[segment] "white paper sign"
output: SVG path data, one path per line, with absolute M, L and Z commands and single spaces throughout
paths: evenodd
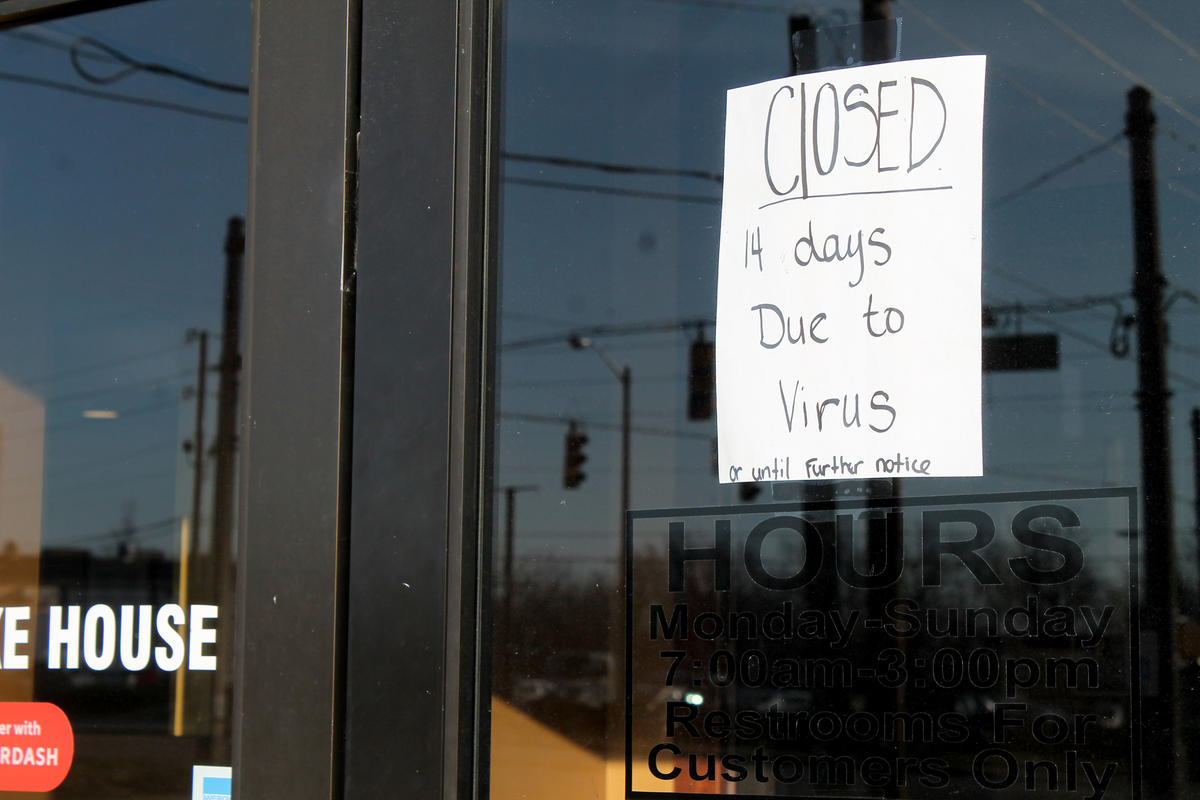
M 982 475 L 981 370 L 981 206 L 984 55 L 888 63 L 786 78 L 728 91 L 716 340 L 719 459 L 721 482 Z

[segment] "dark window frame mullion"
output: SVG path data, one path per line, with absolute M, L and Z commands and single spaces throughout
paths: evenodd
M 492 511 L 494 498 L 492 427 L 494 419 L 495 317 L 497 292 L 495 239 L 497 218 L 499 123 L 496 101 L 499 84 L 498 40 L 500 1 L 459 0 L 459 59 L 456 85 L 455 224 L 452 396 L 453 402 L 450 461 L 461 466 L 453 471 L 450 494 L 451 522 L 459 532 L 458 566 L 450 587 L 458 586 L 458 643 L 447 649 L 448 658 L 458 652 L 457 670 L 448 674 L 447 693 L 457 690 L 456 729 L 448 728 L 445 740 L 445 793 L 447 798 L 486 797 L 490 724 Z
M 234 794 L 242 797 L 341 798 L 342 792 L 346 564 L 348 544 L 350 395 L 353 364 L 353 261 L 359 31 L 356 0 L 342 4 L 288 0 L 254 0 L 253 11 L 246 303 L 246 330 L 240 506 L 239 574 L 237 584 L 238 649 L 235 689 Z
M 403 0 L 364 0 L 356 330 L 353 530 L 348 655 L 346 796 L 352 800 L 385 796 L 399 788 L 416 800 L 472 797 L 485 709 L 477 684 L 488 647 L 480 647 L 480 615 L 486 599 L 486 538 L 480 535 L 490 479 L 485 460 L 490 398 L 487 391 L 491 275 L 486 267 L 491 214 L 488 148 L 494 145 L 488 105 L 492 77 L 492 3 L 482 0 L 435 4 Z

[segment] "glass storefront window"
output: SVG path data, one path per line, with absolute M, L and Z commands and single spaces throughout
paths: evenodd
M 966 4 L 940 0 L 836 2 L 821 8 L 752 0 L 629 0 L 614 3 L 522 1 L 507 3 L 504 23 L 494 552 L 490 796 L 625 797 L 625 791 L 772 796 L 1035 796 L 1049 788 L 1130 797 L 1139 773 L 1148 796 L 1163 797 L 1170 780 L 1189 787 L 1200 771 L 1195 715 L 1198 602 L 1196 515 L 1197 285 L 1191 254 L 1197 249 L 1200 21 L 1171 2 Z M 792 33 L 809 72 L 859 64 L 871 47 L 864 12 L 896 20 L 886 52 L 902 61 L 983 53 L 982 349 L 1003 349 L 983 362 L 983 476 L 719 483 L 711 389 L 728 91 L 793 73 Z M 1098 640 L 1082 631 L 1021 639 L 1005 633 L 916 638 L 859 631 L 840 644 L 822 633 L 808 644 L 764 644 L 763 635 L 698 643 L 670 625 L 672 603 L 725 618 L 741 609 L 760 621 L 784 601 L 830 618 L 856 610 L 875 620 L 894 600 L 943 626 L 952 614 L 1045 615 L 1047 606 L 1111 615 Z M 1154 311 L 1137 305 L 1134 255 L 1150 238 L 1134 232 L 1127 111 L 1134 86 L 1148 88 L 1153 112 L 1166 348 L 1167 450 L 1145 453 L 1143 426 L 1159 389 L 1140 371 Z M 729 521 L 735 574 L 749 532 L 763 521 L 790 515 L 826 533 L 812 540 L 773 531 L 761 556 L 774 576 L 796 575 L 832 533 L 839 507 L 856 520 L 858 538 L 804 589 L 765 589 L 747 578 L 722 591 L 708 565 L 686 567 L 687 581 L 668 592 L 669 520 L 687 531 L 686 547 L 713 547 L 714 519 Z M 846 731 L 775 735 L 754 723 L 730 734 L 719 720 L 764 719 L 773 711 L 786 720 L 869 725 L 899 713 L 927 712 L 934 725 L 963 728 L 952 743 L 906 732 L 867 744 Z M 923 527 L 931 516 L 959 514 L 966 507 L 996 535 L 955 517 L 946 536 L 976 544 L 982 559 L 1002 566 L 994 586 L 969 558 L 943 558 L 962 583 L 932 591 L 921 569 L 949 549 Z M 843 575 L 883 569 L 866 543 L 894 507 L 897 541 L 887 555 L 906 568 L 883 595 L 850 584 Z M 711 659 L 749 666 L 845 658 L 860 675 L 759 680 Z M 971 660 L 1026 672 L 1016 683 L 933 673 Z M 849 776 L 797 772 L 796 764 L 844 757 Z M 1071 746 L 1046 727 L 1078 717 L 1091 720 Z M 754 775 L 754 753 L 792 758 L 782 772 Z M 653 603 L 663 604 L 671 635 L 651 641 Z M 1056 681 L 1046 676 L 1068 662 L 1097 672 Z M 1074 515 L 1021 517 L 1023 507 L 1065 507 Z M 891 766 L 886 780 L 863 770 L 871 757 Z M 1027 522 L 1042 546 L 1017 534 Z
M 0 512 L 0 573 L 3 577 L 3 671 L 0 675 L 0 791 L 46 789 L 52 797 L 190 798 L 193 765 L 230 765 L 233 607 L 240 298 L 245 216 L 249 19 L 245 3 L 171 1 L 130 6 L 0 31 L 0 99 L 6 118 L 0 141 Z M 74 732 L 63 739 L 51 738 L 57 708 Z

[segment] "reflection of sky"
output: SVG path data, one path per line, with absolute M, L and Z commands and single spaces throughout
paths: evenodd
M 113 540 L 98 536 L 120 525 L 126 504 L 132 503 L 135 527 L 169 519 L 189 510 L 191 474 L 180 445 L 191 432 L 195 405 L 182 392 L 196 381 L 196 348 L 183 340 L 189 327 L 211 330 L 210 361 L 218 354 L 226 220 L 245 211 L 247 130 L 244 121 L 213 118 L 74 93 L 27 81 L 31 79 L 210 111 L 245 120 L 247 97 L 141 71 L 104 85 L 85 82 L 73 69 L 68 47 L 80 37 L 93 37 L 136 59 L 243 85 L 248 82 L 249 20 L 244 3 L 207 0 L 203 3 L 170 1 L 127 7 L 16 30 L 0 36 L 0 102 L 7 111 L 0 141 L 0 281 L 5 298 L 0 308 L 0 372 L 32 390 L 46 405 L 43 544 L 86 543 L 109 549 Z M 171 549 L 177 524 L 144 530 L 143 545 Z M 113 76 L 121 65 L 85 56 L 81 65 L 97 76 Z M 118 411 L 116 420 L 84 420 L 82 411 L 99 408 Z M 216 374 L 209 374 L 209 409 L 215 408 Z
M 984 297 L 986 303 L 1040 305 L 1065 298 L 1129 293 L 1132 273 L 1130 194 L 1122 128 L 1131 73 L 1156 91 L 1163 264 L 1172 288 L 1200 291 L 1191 256 L 1200 242 L 1194 221 L 1200 211 L 1200 92 L 1200 16 L 1183 14 L 1171 0 L 1118 0 L 968 4 L 945 0 L 911 0 L 895 7 L 902 19 L 901 58 L 923 58 L 977 52 L 989 55 L 984 138 Z M 510 2 L 506 22 L 504 149 L 509 152 L 715 172 L 721 171 L 726 89 L 782 76 L 788 68 L 787 13 L 794 10 L 835 21 L 838 10 L 855 18 L 859 2 L 835 2 L 825 11 L 763 0 L 631 0 L 608 2 Z M 502 343 L 576 328 L 713 316 L 720 205 L 528 185 L 528 179 L 717 198 L 718 185 L 693 177 L 618 175 L 508 160 L 502 212 Z M 1108 353 L 1115 308 L 1007 318 L 1008 332 L 1059 332 L 1063 366 L 1058 372 L 991 374 L 984 377 L 985 478 L 905 481 L 908 495 L 1140 484 L 1139 435 L 1135 405 L 1136 360 Z M 616 550 L 619 395 L 616 382 L 595 356 L 562 345 L 501 352 L 501 431 L 497 485 L 538 485 L 541 490 L 518 495 L 518 554 L 611 556 Z M 685 421 L 688 332 L 599 339 L 614 359 L 632 368 L 634 416 L 632 506 L 638 508 L 737 503 L 737 488 L 718 486 L 709 466 L 714 423 Z M 1170 309 L 1176 521 L 1180 531 L 1191 531 L 1194 470 L 1188 414 L 1200 401 L 1196 340 L 1200 307 L 1181 299 Z M 591 420 L 587 481 L 576 491 L 561 490 L 564 425 L 514 418 L 518 414 Z M 1180 557 L 1191 563 L 1195 549 L 1190 535 L 1181 541 Z M 665 429 L 686 435 L 661 435 L 636 429 Z M 1165 34 L 1144 17 L 1170 26 Z

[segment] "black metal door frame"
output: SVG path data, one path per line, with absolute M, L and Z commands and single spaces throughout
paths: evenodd
M 343 769 L 346 604 L 351 413 L 350 390 L 353 373 L 353 260 L 359 28 L 356 3 L 337 4 L 312 0 L 256 0 L 252 7 L 252 36 L 245 345 L 246 377 L 243 394 L 239 576 L 237 583 L 238 653 L 235 688 L 234 794 L 240 797 L 332 798 L 341 796 Z
M 460 0 L 456 3 L 419 3 L 408 0 L 363 0 L 362 81 L 357 257 L 358 275 L 347 711 L 346 797 L 469 798 L 482 791 L 477 742 L 485 741 L 480 662 L 487 649 L 478 645 L 486 594 L 486 547 L 479 533 L 490 495 L 490 472 L 485 463 L 490 417 L 491 281 L 489 236 L 494 227 L 490 149 L 496 141 L 489 103 L 494 76 L 494 10 L 486 0 Z
M 492 109 L 496 7 L 485 0 L 425 4 L 411 0 L 354 0 L 339 9 L 317 0 L 256 0 L 251 119 L 249 368 L 243 569 L 241 578 L 240 736 L 235 755 L 235 791 L 244 797 L 333 798 L 466 798 L 485 793 L 478 743 L 486 741 L 486 689 L 481 689 L 487 568 L 480 521 L 488 515 L 492 280 L 490 276 L 495 127 Z
M 494 119 L 491 114 L 496 9 L 486 0 L 426 4 L 407 0 L 352 0 L 341 8 L 315 0 L 256 0 L 252 67 L 248 360 L 242 571 L 241 580 L 235 793 L 243 797 L 334 798 L 467 798 L 486 791 L 476 767 L 487 724 L 479 685 L 487 570 L 480 521 L 488 515 L 491 322 L 490 236 L 493 220 Z

